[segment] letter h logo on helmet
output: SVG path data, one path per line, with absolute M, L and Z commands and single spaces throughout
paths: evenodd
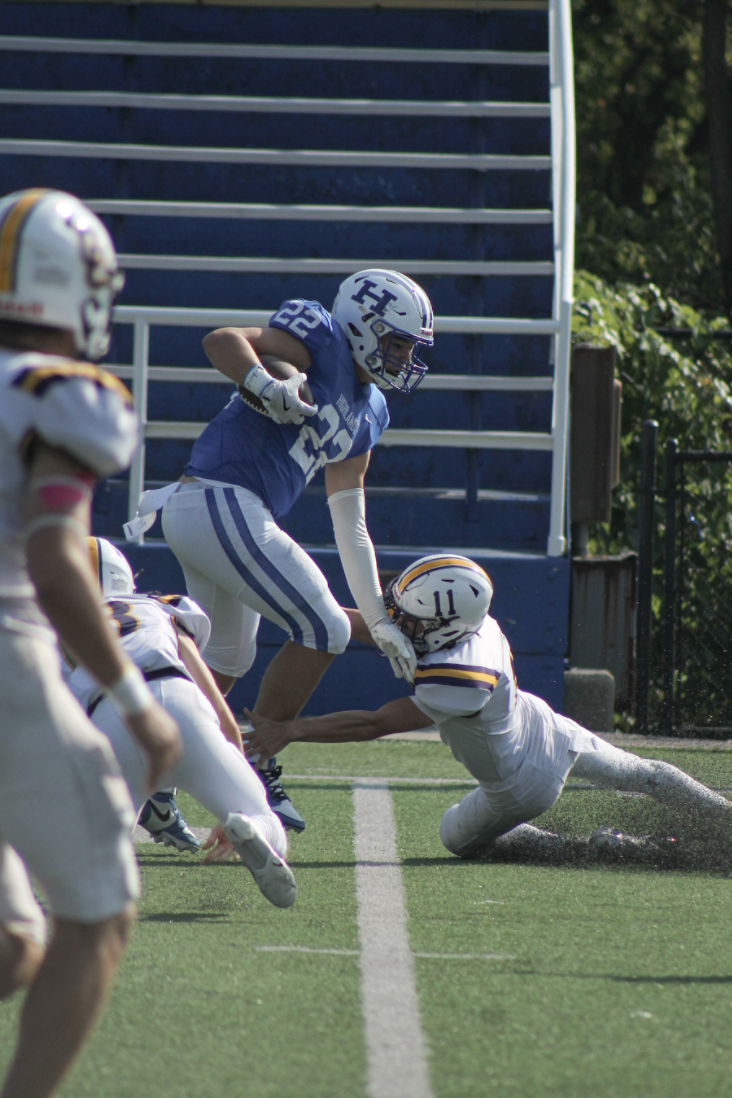
M 372 311 L 379 316 L 383 317 L 390 302 L 397 301 L 397 296 L 385 289 L 380 296 L 373 292 L 377 287 L 375 282 L 364 279 L 361 287 L 356 294 L 352 295 L 351 300 L 364 305 L 366 304 L 365 298 L 370 298 Z

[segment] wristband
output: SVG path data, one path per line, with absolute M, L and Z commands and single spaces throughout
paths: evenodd
M 141 672 L 134 664 L 129 663 L 121 676 L 116 682 L 105 688 L 108 695 L 120 716 L 124 718 L 138 716 L 145 712 L 153 704 L 154 700 Z
M 256 363 L 246 375 L 243 381 L 243 387 L 250 391 L 255 395 L 261 398 L 262 392 L 275 380 L 268 372 L 261 363 Z

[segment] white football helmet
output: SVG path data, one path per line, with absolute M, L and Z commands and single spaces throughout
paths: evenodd
M 344 332 L 354 359 L 370 376 L 376 385 L 383 390 L 395 389 L 406 393 L 414 390 L 427 372 L 427 367 L 416 357 L 419 347 L 433 346 L 433 312 L 429 298 L 419 285 L 405 275 L 390 270 L 372 269 L 356 273 L 341 283 L 331 312 Z M 391 340 L 395 335 L 411 341 L 415 344 L 411 361 L 407 362 L 390 352 Z M 383 348 L 381 341 L 386 335 L 391 337 Z
M 104 538 L 89 537 L 87 541 L 91 565 L 97 577 L 102 594 L 105 598 L 117 595 L 128 595 L 134 593 L 136 587 L 132 570 L 126 558 L 117 547 Z
M 16 192 L 0 199 L 0 319 L 73 330 L 78 355 L 97 361 L 107 352 L 109 344 L 109 326 L 113 298 L 123 286 L 124 278 L 118 267 L 114 246 L 103 223 L 75 197 L 60 191 L 39 188 Z
M 403 619 L 399 622 L 402 630 L 411 640 L 418 655 L 423 656 L 429 653 L 453 647 L 478 631 L 488 612 L 493 594 L 493 586 L 487 573 L 475 562 L 463 556 L 448 554 L 438 554 L 424 557 L 416 561 L 388 584 L 384 593 L 385 606 L 392 620 Z

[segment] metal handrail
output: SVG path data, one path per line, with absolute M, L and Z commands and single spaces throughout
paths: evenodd
M 367 167 L 445 170 L 449 169 L 486 171 L 497 170 L 550 170 L 552 166 L 551 156 L 479 154 L 418 153 L 322 150 L 290 150 L 184 146 L 2 138 L 0 142 L 0 154 L 124 160 L 160 161 L 298 166 L 313 166 L 343 168 Z
M 14 51 L 84 53 L 130 56 L 220 57 L 233 59 L 252 58 L 260 60 L 304 60 L 391 63 L 501 65 L 513 65 L 544 66 L 549 64 L 549 54 L 541 51 L 457 50 L 356 47 L 260 45 L 252 44 L 184 43 L 81 39 L 0 35 L 0 50 Z
M 156 254 L 148 255 L 120 253 L 118 259 L 123 268 L 144 270 L 276 274 L 312 274 L 319 275 L 338 274 L 345 277 L 358 270 L 392 268 L 397 265 L 402 273 L 412 275 L 487 277 L 494 276 L 551 276 L 554 272 L 554 261 L 499 261 L 437 260 L 365 258 L 288 258 L 270 257 L 175 255 Z
M 307 98 L 168 94 L 124 92 L 11 89 L 0 89 L 0 104 L 67 106 L 142 109 L 261 113 L 316 114 L 362 116 L 477 117 L 550 117 L 549 103 L 485 101 L 445 101 Z
M 420 382 L 420 391 L 494 391 L 523 392 L 552 391 L 554 378 L 548 376 L 530 377 L 448 374 L 429 374 Z M 213 368 L 148 366 L 148 381 L 193 384 L 218 384 L 233 385 L 232 380 Z M 104 369 L 123 380 L 131 380 L 134 375 L 134 365 L 106 365 Z
M 169 217 L 190 217 L 232 219 L 372 222 L 482 224 L 552 224 L 554 214 L 548 209 L 493 209 L 485 208 L 313 205 L 246 203 L 229 203 L 127 199 L 87 199 L 84 203 L 96 213 L 118 215 Z
M 567 451 L 569 407 L 569 376 L 571 341 L 571 317 L 573 297 L 575 201 L 575 155 L 574 86 L 570 0 L 550 0 L 549 10 L 550 32 L 550 89 L 554 206 L 555 211 L 554 234 L 555 268 L 554 318 L 559 321 L 559 329 L 554 339 L 555 382 L 552 421 L 553 449 L 550 524 L 548 555 L 552 557 L 565 555 L 567 548 L 566 527 Z
M 117 306 L 113 312 L 113 323 L 133 324 L 139 322 L 150 325 L 199 327 L 212 329 L 229 326 L 241 327 L 256 326 L 267 326 L 276 309 L 252 310 L 200 309 L 158 306 Z M 434 331 L 438 333 L 555 335 L 560 329 L 559 320 L 549 319 L 436 316 L 434 320 Z

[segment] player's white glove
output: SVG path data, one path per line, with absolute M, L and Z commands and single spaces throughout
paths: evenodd
M 270 417 L 276 422 L 282 424 L 292 423 L 298 425 L 303 423 L 305 415 L 310 417 L 318 413 L 318 406 L 309 404 L 302 400 L 299 395 L 299 389 L 307 379 L 306 375 L 300 372 L 285 381 L 272 377 L 261 364 L 257 364 L 247 373 L 242 385 L 260 399 Z
M 417 657 L 411 641 L 393 622 L 386 618 L 369 627 L 372 638 L 389 659 L 396 678 L 404 677 L 409 684 L 413 685 L 415 672 L 417 665 Z

